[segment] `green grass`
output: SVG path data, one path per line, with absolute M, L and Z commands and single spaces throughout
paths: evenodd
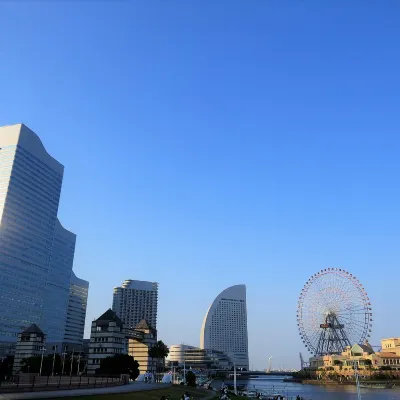
M 195 400 L 204 398 L 212 395 L 212 391 L 201 390 L 192 388 L 177 386 L 169 387 L 164 389 L 160 389 L 145 391 L 140 391 L 128 393 L 102 394 L 89 396 L 67 397 L 66 400 L 135 400 L 160 400 L 160 397 L 170 395 L 171 400 L 179 400 L 184 393 L 188 392 Z

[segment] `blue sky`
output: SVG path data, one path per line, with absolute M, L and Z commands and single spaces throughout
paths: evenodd
M 79 276 L 90 281 L 87 324 L 112 304 L 112 288 L 126 279 L 154 280 L 160 282 L 159 337 L 169 344 L 182 342 L 197 345 L 203 316 L 216 294 L 232 284 L 246 283 L 248 291 L 248 315 L 251 363 L 257 368 L 266 368 L 269 355 L 274 356 L 275 366 L 298 367 L 298 351 L 306 353 L 299 338 L 296 323 L 296 300 L 306 279 L 321 268 L 343 267 L 358 276 L 370 295 L 374 310 L 373 345 L 384 336 L 400 336 L 400 322 L 395 311 L 398 303 L 400 200 L 399 177 L 400 33 L 398 1 L 318 1 L 304 0 L 222 1 L 136 1 L 0 2 L 0 125 L 23 122 L 41 136 L 47 150 L 66 166 L 60 210 L 61 223 L 78 235 L 74 269 Z

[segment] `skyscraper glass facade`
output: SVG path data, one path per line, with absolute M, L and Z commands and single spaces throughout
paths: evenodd
M 57 218 L 64 167 L 47 153 L 38 136 L 23 124 L 0 127 L 0 342 L 15 341 L 18 333 L 35 322 L 47 335 L 47 341 L 63 341 L 65 328 L 71 276 L 75 245 L 75 235 L 63 228 Z
M 66 323 L 64 341 L 68 343 L 81 344 L 83 339 L 85 323 L 87 303 L 89 285 L 87 281 L 77 278 L 72 271 L 68 303 Z

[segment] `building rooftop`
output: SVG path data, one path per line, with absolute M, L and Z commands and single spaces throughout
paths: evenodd
M 136 329 L 141 329 L 150 330 L 154 330 L 154 328 L 149 324 L 148 323 L 145 319 L 143 319 L 133 328 Z
M 400 356 L 395 353 L 387 352 L 381 352 L 377 353 L 380 357 L 385 358 L 400 358 Z
M 44 336 L 44 334 L 42 330 L 35 324 L 32 324 L 23 331 L 20 333 L 25 334 L 36 334 Z
M 372 347 L 368 344 L 360 344 L 359 347 L 365 352 L 370 353 L 374 353 L 374 351 Z
M 146 290 L 149 291 L 157 291 L 158 289 L 158 283 L 156 282 L 145 281 L 133 280 L 129 279 L 124 281 L 121 287 L 121 288 L 126 289 Z M 115 287 L 114 290 L 120 289 L 119 288 L 119 287 Z
M 99 324 L 112 322 L 116 322 L 117 325 L 122 327 L 123 325 L 123 323 L 116 313 L 110 309 L 109 309 L 97 319 L 96 320 L 97 323 Z

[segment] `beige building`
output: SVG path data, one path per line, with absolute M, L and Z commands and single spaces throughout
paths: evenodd
M 347 347 L 340 355 L 331 355 L 312 357 L 310 359 L 310 367 L 314 369 L 330 371 L 338 373 L 342 375 L 354 374 L 354 366 L 356 365 L 361 374 L 367 375 L 374 370 L 389 366 L 393 373 L 397 374 L 398 370 L 400 374 L 400 338 L 381 339 L 381 344 L 382 350 L 376 353 L 367 341 L 364 345 L 355 344 L 351 347 Z
M 115 313 L 110 308 L 96 320 L 92 321 L 91 333 L 89 345 L 89 349 L 87 371 L 88 375 L 96 373 L 96 370 L 100 368 L 101 362 L 105 358 L 119 354 L 125 354 L 126 342 L 125 338 L 126 336 L 125 327 L 123 323 Z
M 157 331 L 150 326 L 149 325 L 146 320 L 142 320 L 135 326 L 134 330 L 130 331 L 128 342 L 128 354 L 133 357 L 139 364 L 139 368 L 140 374 L 144 374 L 147 371 L 155 372 L 157 360 L 152 360 L 149 356 L 149 351 L 157 342 Z
M 96 370 L 100 368 L 102 360 L 108 357 L 120 354 L 128 354 L 133 357 L 139 364 L 139 368 L 141 375 L 147 371 L 155 372 L 157 360 L 152 360 L 149 356 L 149 349 L 157 343 L 157 331 L 150 326 L 145 320 L 140 321 L 133 329 L 128 329 L 121 319 L 117 315 L 115 312 L 109 309 L 100 317 L 92 322 L 91 334 L 89 348 L 87 374 L 95 374 Z
M 388 339 L 383 339 L 381 340 L 382 352 L 386 352 L 395 353 L 396 355 L 400 355 L 400 338 L 386 338 Z

